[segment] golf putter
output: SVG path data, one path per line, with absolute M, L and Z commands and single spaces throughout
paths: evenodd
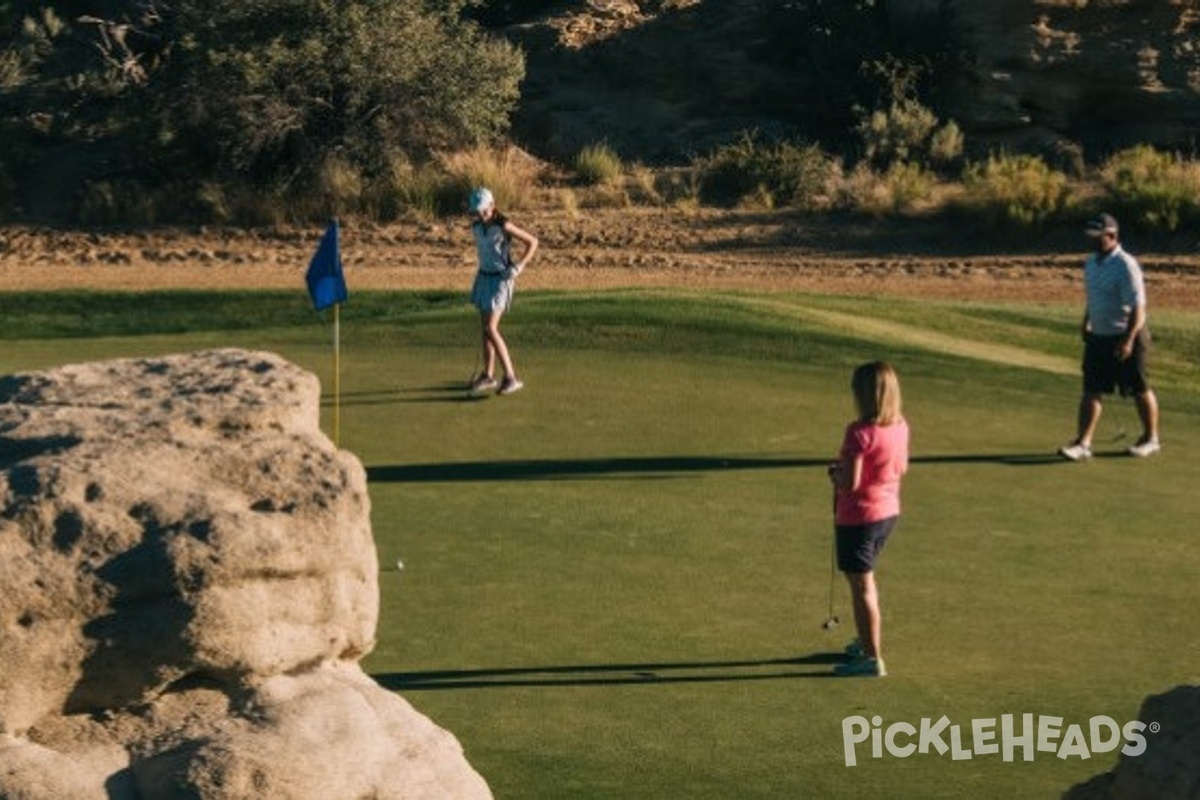
M 828 616 L 822 624 L 822 630 L 829 631 L 839 624 L 840 620 L 834 613 L 834 596 L 836 569 L 836 504 L 837 488 L 835 484 L 832 491 L 834 516 L 833 533 L 831 540 L 831 566 L 828 599 Z

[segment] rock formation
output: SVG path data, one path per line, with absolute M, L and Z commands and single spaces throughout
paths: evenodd
M 899 19 L 927 14 L 944 6 L 972 65 L 960 75 L 943 114 L 956 119 L 968 131 L 1012 144 L 1068 139 L 1100 151 L 1147 141 L 1166 148 L 1193 148 L 1200 119 L 1200 8 L 1194 0 L 993 0 L 892 0 L 888 9 Z
M 273 354 L 220 349 L 192 355 L 95 363 L 0 378 L 0 798 L 60 800 L 187 798 L 413 798 L 490 797 L 488 787 L 467 763 L 455 739 L 365 675 L 357 663 L 373 646 L 378 614 L 377 568 L 364 469 L 355 457 L 334 447 L 318 428 L 320 390 L 316 378 Z
M 1179 686 L 1165 693 L 1147 697 L 1136 717 L 1150 728 L 1142 734 L 1147 742 L 1145 752 L 1135 756 L 1121 756 L 1116 768 L 1070 790 L 1064 800 L 1191 800 L 1200 796 L 1200 686 Z
M 1200 122 L 1200 2 L 1185 0 L 888 0 L 885 14 L 831 14 L 831 28 L 815 38 L 786 7 L 819 7 L 821 3 L 782 4 L 763 0 L 590 0 L 585 3 L 556 4 L 502 30 L 526 50 L 528 67 L 514 126 L 519 139 L 538 154 L 570 159 L 584 146 L 604 141 L 628 159 L 677 163 L 736 140 L 742 132 L 823 141 L 835 150 L 854 141 L 852 106 L 879 100 L 846 96 L 847 86 L 884 52 L 859 51 L 859 42 L 890 38 L 883 46 L 919 64 L 921 54 L 953 57 L 931 78 L 926 103 L 966 131 L 969 148 L 976 154 L 996 149 L 1096 156 L 1140 142 L 1192 152 Z M 827 9 L 851 3 L 824 2 Z

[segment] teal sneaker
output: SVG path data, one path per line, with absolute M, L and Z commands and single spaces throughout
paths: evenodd
M 835 665 L 833 672 L 837 677 L 885 677 L 887 673 L 883 660 L 879 658 L 868 658 L 864 657 L 844 664 Z
M 865 648 L 860 640 L 856 638 L 850 641 L 843 650 L 843 654 L 851 660 L 858 660 L 864 658 L 866 654 Z

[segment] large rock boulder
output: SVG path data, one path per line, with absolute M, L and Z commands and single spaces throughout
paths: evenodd
M 270 353 L 220 350 L 189 355 L 97 363 L 0 378 L 0 798 L 321 798 L 489 797 L 487 786 L 466 762 L 456 740 L 364 674 L 357 663 L 373 646 L 378 616 L 378 573 L 364 469 L 355 457 L 334 447 L 318 428 L 320 389 L 316 377 Z
M 1142 734 L 1146 741 L 1145 751 L 1135 756 L 1122 755 L 1115 769 L 1071 789 L 1065 796 L 1065 800 L 1193 800 L 1200 797 L 1200 686 L 1179 686 L 1165 693 L 1147 697 L 1136 718 L 1149 726 Z

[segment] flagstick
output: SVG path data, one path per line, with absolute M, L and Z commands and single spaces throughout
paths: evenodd
M 333 426 L 335 446 L 340 447 L 340 302 L 334 305 L 334 317 L 333 336 L 334 340 L 333 357 L 334 410 Z

